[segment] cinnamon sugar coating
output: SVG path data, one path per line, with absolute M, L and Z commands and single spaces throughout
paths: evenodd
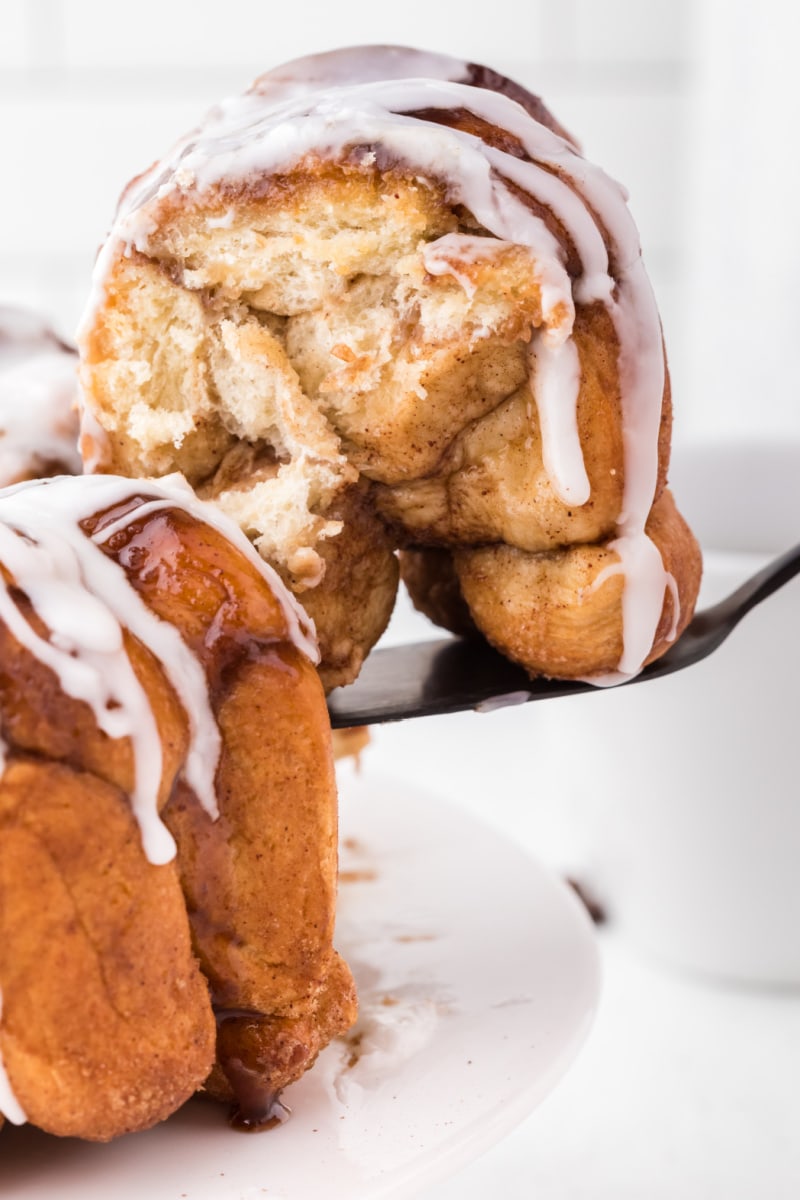
M 85 536 L 99 538 L 98 550 L 123 569 L 131 592 L 178 631 L 202 664 L 221 741 L 215 788 L 219 816 L 207 812 L 185 780 L 190 722 L 164 667 L 141 641 L 126 631 L 126 651 L 155 718 L 162 763 L 157 809 L 177 842 L 177 857 L 159 866 L 148 860 L 130 802 L 139 765 L 131 741 L 103 734 L 86 703 L 67 694 L 57 675 L 0 621 L 0 713 L 8 759 L 0 784 L 0 985 L 3 997 L 0 1057 L 17 1101 L 30 1121 L 53 1133 L 102 1140 L 156 1123 L 204 1087 L 258 1123 L 280 1093 L 312 1064 L 319 1050 L 356 1018 L 351 974 L 332 948 L 337 858 L 336 798 L 330 732 L 322 689 L 314 666 L 293 641 L 285 604 L 270 590 L 254 563 L 215 529 L 175 503 L 148 510 L 148 492 L 127 484 L 128 499 L 82 522 Z M 48 631 L 23 594 L 12 592 L 30 625 L 46 636 Z M 245 1030 L 225 1022 L 230 1012 L 249 1014 Z
M 197 489 L 231 514 L 314 614 L 323 650 L 321 675 L 327 688 L 352 680 L 389 618 L 395 590 L 394 549 L 435 548 L 459 562 L 503 562 L 503 578 L 535 621 L 542 589 L 526 593 L 529 555 L 551 555 L 547 576 L 576 611 L 574 656 L 517 656 L 532 673 L 632 674 L 691 618 L 699 574 L 699 550 L 669 505 L 669 564 L 647 529 L 652 509 L 666 492 L 672 417 L 670 389 L 660 325 L 622 189 L 585 160 L 539 99 L 485 68 L 399 48 L 377 47 L 316 56 L 270 73 L 239 99 L 225 103 L 165 161 L 130 186 L 103 256 L 81 344 L 87 411 L 104 432 L 92 450 L 98 469 L 143 474 L 182 470 Z M 599 593 L 622 631 L 616 666 L 580 616 L 585 590 L 558 574 L 569 550 L 609 553 L 620 569 L 619 586 Z M 500 646 L 510 640 L 484 624 L 489 608 L 500 617 L 484 572 L 471 571 L 461 590 L 476 625 Z M 427 569 L 412 586 L 422 609 L 436 609 L 419 590 Z

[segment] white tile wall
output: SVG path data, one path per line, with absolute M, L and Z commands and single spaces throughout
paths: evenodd
M 426 0 L 404 0 L 403 5 L 380 5 L 371 0 L 298 0 L 278 5 L 267 0 L 141 0 L 133 7 L 92 0 L 1 0 L 0 25 L 0 300 L 32 302 L 54 316 L 63 332 L 74 329 L 87 291 L 90 265 L 122 186 L 181 134 L 219 97 L 242 89 L 258 71 L 295 55 L 355 42 L 404 42 L 490 63 L 541 93 L 560 120 L 580 138 L 588 155 L 627 185 L 653 283 L 662 306 L 674 379 L 679 429 L 681 404 L 697 403 L 687 362 L 687 292 L 691 285 L 686 219 L 696 56 L 696 10 L 713 0 L 465 0 L 457 10 Z
M 0 7 L 0 69 L 23 66 L 28 64 L 29 42 L 25 0 L 6 0 Z
M 111 8 L 81 0 L 62 0 L 63 18 L 63 61 L 72 68 L 147 68 L 149 72 L 191 66 L 213 69 L 224 64 L 247 65 L 258 64 L 267 48 L 270 55 L 275 51 L 280 58 L 302 54 L 308 27 L 307 20 L 286 20 L 287 6 L 279 17 L 276 5 L 250 0 L 226 0 L 223 4 L 192 0 L 141 0 L 129 7 L 121 20 L 98 19 L 102 11 Z
M 264 0 L 169 0 L 138 0 L 123 23 L 97 17 L 109 8 L 84 0 L 61 0 L 64 16 L 64 60 L 75 67 L 150 64 L 156 67 L 232 64 L 258 69 L 302 54 L 353 43 L 393 42 L 435 47 L 462 56 L 496 57 L 512 46 L 525 46 L 524 56 L 537 55 L 543 3 L 521 3 L 517 0 L 496 0 L 488 10 L 468 2 L 457 20 L 449 6 L 425 0 L 403 0 L 402 5 L 377 4 L 372 0 L 311 0 L 279 4 Z
M 662 62 L 668 60 L 683 61 L 690 52 L 688 18 L 691 0 L 602 0 L 573 0 L 574 16 L 574 56 L 580 61 L 602 61 L 612 64 L 627 61 L 642 63 Z
M 714 437 L 794 440 L 800 472 L 800 405 L 797 382 L 797 332 L 800 325 L 800 222 L 798 218 L 800 163 L 797 148 L 800 119 L 800 76 L 796 58 L 800 39 L 800 8 L 787 0 L 761 0 L 756 8 L 747 0 L 704 0 L 697 32 L 705 53 L 697 65 L 693 152 L 686 237 L 691 273 L 687 295 L 687 377 L 691 379 L 694 399 L 688 416 L 695 439 Z
M 3 220 L 0 224 L 0 253 L 28 254 L 32 260 L 69 253 L 93 253 L 111 217 L 121 188 L 131 175 L 145 168 L 179 135 L 195 122 L 196 106 L 181 100 L 144 98 L 136 101 L 110 96 L 100 101 L 80 95 L 59 97 L 33 95 L 23 105 L 13 101 L 0 101 L 0 129 L 4 129 L 6 156 L 19 167 L 1 196 Z

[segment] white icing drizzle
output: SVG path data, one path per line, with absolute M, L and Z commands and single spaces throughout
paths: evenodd
M 629 678 L 640 670 L 652 647 L 663 605 L 665 590 L 669 590 L 673 601 L 672 628 L 666 640 L 673 640 L 676 635 L 679 606 L 677 585 L 673 576 L 666 572 L 658 548 L 649 537 L 635 531 L 630 535 L 623 534 L 608 544 L 618 555 L 620 560 L 603 569 L 594 580 L 591 590 L 596 590 L 612 575 L 623 574 L 626 580 L 622 596 L 622 616 L 625 635 L 622 654 L 616 670 L 600 676 L 591 676 L 588 681 L 600 686 L 613 686 Z
M 18 641 L 55 673 L 65 694 L 89 704 L 100 729 L 112 738 L 131 738 L 136 773 L 130 803 L 140 827 L 144 850 L 151 863 L 167 863 L 175 854 L 175 843 L 158 815 L 158 795 L 163 766 L 159 732 L 147 694 L 135 674 L 124 645 L 124 625 L 161 659 L 189 718 L 193 744 L 185 773 L 207 812 L 217 815 L 213 776 L 219 751 L 219 733 L 210 707 L 203 670 L 175 630 L 155 616 L 128 583 L 123 569 L 102 553 L 78 527 L 78 521 L 98 509 L 64 490 L 62 478 L 55 486 L 13 489 L 0 499 L 0 559 L 51 632 L 46 640 L 29 625 L 5 585 L 0 590 L 0 615 Z
M 537 333 L 532 340 L 530 350 L 533 389 L 538 411 L 544 466 L 554 491 L 565 504 L 581 506 L 589 500 L 591 489 L 584 462 L 577 422 L 577 403 L 581 378 L 580 358 L 572 338 L 555 347 L 543 336 Z
M 132 481 L 110 476 L 91 476 L 24 483 L 0 493 L 0 559 L 51 633 L 46 640 L 28 624 L 4 582 L 0 589 L 0 615 L 18 641 L 56 674 L 65 693 L 90 705 L 99 728 L 112 738 L 130 738 L 134 753 L 135 779 L 131 802 L 148 859 L 156 864 L 171 860 L 176 850 L 173 839 L 159 817 L 157 803 L 162 770 L 161 741 L 149 700 L 133 669 L 125 649 L 122 629 L 127 629 L 152 651 L 163 667 L 187 715 L 191 739 L 183 774 L 210 816 L 218 815 L 214 779 L 220 748 L 220 735 L 211 707 L 203 667 L 175 628 L 158 617 L 131 586 L 123 568 L 101 551 L 98 542 L 155 510 L 180 507 L 224 532 L 246 554 L 281 600 L 293 641 L 305 652 L 309 635 L 298 616 L 298 606 L 265 565 L 241 532 L 211 507 L 196 499 L 182 477 L 142 482 L 140 491 L 157 495 L 100 534 L 96 542 L 82 533 L 80 521 L 133 497 L 140 489 Z
M 423 246 L 421 256 L 426 271 L 433 276 L 450 275 L 460 284 L 469 299 L 473 299 L 478 287 L 467 274 L 459 269 L 459 265 L 474 264 L 497 255 L 513 244 L 500 239 L 474 236 L 457 233 L 449 233 Z
M 660 320 L 641 260 L 638 234 L 620 185 L 582 157 L 568 140 L 542 125 L 509 96 L 468 85 L 469 69 L 460 61 L 399 48 L 381 47 L 337 51 L 292 63 L 259 79 L 249 93 L 221 103 L 198 131 L 181 140 L 167 159 L 140 178 L 127 193 L 96 268 L 95 290 L 83 323 L 88 327 L 107 273 L 120 249 L 147 253 L 158 203 L 175 190 L 203 193 L 221 182 L 293 168 L 311 153 L 342 159 L 364 147 L 364 166 L 374 162 L 376 146 L 423 178 L 444 182 L 450 203 L 463 205 L 496 238 L 529 247 L 542 296 L 543 326 L 535 338 L 532 387 L 541 422 L 545 467 L 558 496 L 576 506 L 589 499 L 575 416 L 580 366 L 572 337 L 575 304 L 603 303 L 611 315 L 619 344 L 619 369 L 625 466 L 622 508 L 613 544 L 625 577 L 623 652 L 618 672 L 625 676 L 638 672 L 651 646 L 670 578 L 644 528 L 657 487 L 658 435 L 664 384 L 664 362 Z M 463 108 L 516 136 L 529 158 L 525 160 L 487 145 L 473 135 L 412 116 L 414 110 Z M 545 223 L 517 197 L 509 182 L 542 203 L 555 215 L 577 254 L 582 268 L 574 284 L 567 272 L 567 254 Z
M 1 1054 L 0 1056 L 0 1115 L 4 1116 L 12 1125 L 24 1125 L 27 1121 L 27 1116 L 15 1095 L 6 1071 Z M 0 1022 L 2 1019 L 2 993 L 0 989 Z

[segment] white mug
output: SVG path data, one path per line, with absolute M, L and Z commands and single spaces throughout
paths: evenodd
M 533 726 L 540 765 L 550 783 L 551 828 L 558 826 L 557 839 L 544 850 L 584 883 L 620 931 L 662 959 L 683 968 L 750 983 L 800 984 L 800 578 L 796 578 L 747 616 L 721 647 L 700 664 L 660 680 L 538 706 Z M 705 560 L 701 607 L 723 597 L 773 556 L 800 541 L 800 444 L 759 447 L 736 445 L 688 450 L 677 456 L 671 477 L 676 498 L 703 545 Z

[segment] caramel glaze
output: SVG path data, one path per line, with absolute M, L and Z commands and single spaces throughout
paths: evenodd
M 131 512 L 131 522 L 101 543 L 103 550 L 124 568 L 132 585 L 153 610 L 178 628 L 203 664 L 224 744 L 215 782 L 221 815 L 212 821 L 184 780 L 178 779 L 162 816 L 178 844 L 178 863 L 197 956 L 208 982 L 218 1023 L 217 1064 L 205 1087 L 216 1098 L 231 1101 L 233 1126 L 247 1131 L 274 1126 L 281 1112 L 280 1090 L 310 1066 L 322 1046 L 355 1019 L 354 987 L 346 967 L 331 950 L 336 869 L 335 787 L 331 751 L 313 732 L 325 703 L 317 672 L 290 641 L 284 611 L 247 562 L 219 532 L 176 509 L 165 509 L 136 520 L 135 510 L 144 495 L 89 519 L 82 527 L 91 536 Z M 322 821 L 327 836 L 320 842 L 316 833 Z M 252 729 L 259 729 L 259 745 L 253 746 Z
M 280 1094 L 265 1085 L 264 1080 L 269 1072 L 269 1064 L 256 1062 L 246 1063 L 238 1052 L 226 1053 L 226 1027 L 233 1022 L 240 1036 L 242 1027 L 253 1029 L 257 1037 L 265 1014 L 234 1010 L 216 1010 L 217 1030 L 217 1052 L 224 1064 L 224 1070 L 236 1097 L 235 1103 L 230 1107 L 229 1120 L 232 1127 L 242 1132 L 261 1132 L 283 1123 L 291 1111 L 281 1102 Z M 298 1053 L 297 1064 L 300 1069 L 302 1056 Z
M 190 515 L 179 509 L 166 509 L 137 521 L 134 510 L 149 498 L 135 495 L 131 500 L 81 523 L 89 537 L 131 513 L 131 523 L 100 544 L 102 549 L 123 567 L 131 584 L 156 614 L 176 625 L 206 671 L 213 703 L 217 703 L 224 688 L 223 676 L 241 661 L 277 644 L 288 643 L 289 633 L 281 607 L 243 557 L 233 553 L 224 536 L 208 525 L 199 525 Z

